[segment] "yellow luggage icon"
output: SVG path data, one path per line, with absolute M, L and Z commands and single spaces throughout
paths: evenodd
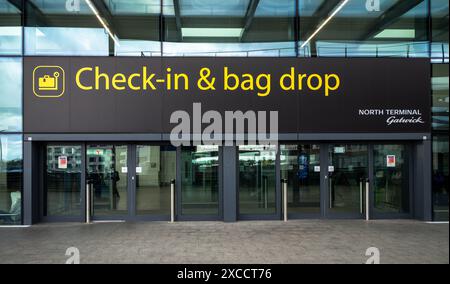
M 58 90 L 58 84 L 59 72 L 55 72 L 52 77 L 48 75 L 44 75 L 44 77 L 40 77 L 38 80 L 38 89 L 40 90 L 44 90 L 49 91 Z

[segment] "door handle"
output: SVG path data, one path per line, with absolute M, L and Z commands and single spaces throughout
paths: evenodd
M 363 201 L 364 203 L 363 198 L 363 181 L 364 181 L 361 177 L 360 181 L 360 185 L 359 183 L 360 189 L 360 214 L 363 214 Z

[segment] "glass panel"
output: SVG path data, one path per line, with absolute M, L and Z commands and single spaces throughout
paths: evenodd
M 416 1 L 382 0 L 378 1 L 355 0 L 351 1 L 325 1 L 300 1 L 299 9 L 300 19 L 300 31 L 299 56 L 346 57 L 429 57 L 429 49 L 427 33 L 428 0 Z
M 127 192 L 128 170 L 127 163 L 128 157 L 127 150 L 127 146 L 99 145 L 89 145 L 87 149 L 87 177 L 93 184 L 93 212 L 94 216 L 107 215 L 125 215 L 128 213 L 127 208 Z
M 157 41 L 133 40 L 120 40 L 120 45 L 115 45 L 115 55 L 118 56 L 148 56 L 146 57 L 161 56 L 161 43 Z
M 135 0 L 131 1 L 127 0 L 106 0 L 104 1 L 113 15 L 135 15 L 156 14 L 160 14 L 161 7 L 160 6 L 161 0 Z
M 320 213 L 320 145 L 315 145 L 307 144 L 305 145 L 281 145 L 280 159 L 281 171 L 281 177 L 288 180 L 288 213 Z
M 169 146 L 157 146 L 137 145 L 137 152 L 136 183 L 136 209 L 138 215 L 160 214 L 158 215 L 170 214 L 170 181 L 176 178 L 176 148 Z
M 11 1 L 4 0 L 0 0 L 0 55 L 20 55 L 22 52 L 22 39 L 21 16 L 21 1 L 16 1 L 14 6 Z
M 0 225 L 20 225 L 22 222 L 22 214 L 21 216 L 22 208 L 22 179 L 23 175 L 22 156 L 22 135 L 0 135 Z
M 375 212 L 382 213 L 410 213 L 409 174 L 409 162 L 407 150 L 404 145 L 374 145 L 374 199 L 375 197 L 374 204 Z
M 109 55 L 109 43 L 108 34 L 96 17 L 85 1 L 34 0 L 26 1 L 25 34 L 25 55 L 74 55 L 97 56 L 105 56 Z
M 434 221 L 449 221 L 449 139 L 448 135 L 433 136 L 433 205 Z
M 39 9 L 42 13 L 46 14 L 59 15 L 68 15 L 70 11 L 73 14 L 84 15 L 88 15 L 92 13 L 90 9 L 84 0 L 66 0 L 68 1 L 60 0 L 30 0 L 31 4 L 31 7 Z
M 196 43 L 184 42 L 180 43 L 172 42 L 164 42 L 164 56 L 188 56 L 211 57 L 250 57 L 248 56 L 257 57 L 259 56 L 264 57 L 278 57 L 295 56 L 295 50 L 291 42 L 281 42 L 249 43 L 242 43 L 238 44 L 234 43 Z
M 240 0 L 222 1 L 198 0 L 180 1 L 179 13 L 170 14 L 175 7 L 170 6 L 173 0 L 164 0 L 164 8 L 169 10 L 164 12 L 165 28 L 165 40 L 163 48 L 163 56 L 248 56 L 265 56 L 276 57 L 295 56 L 294 30 L 295 0 L 266 0 L 260 1 Z
M 180 11 L 182 16 L 222 16 L 241 17 L 245 16 L 250 0 L 229 0 L 225 1 L 221 0 L 184 0 L 180 2 Z
M 115 42 L 115 56 L 161 56 L 160 28 L 161 22 L 160 16 L 161 12 L 161 0 L 139 0 L 135 1 L 115 0 L 106 0 L 107 5 L 112 14 L 111 20 L 114 28 L 114 32 L 117 36 L 120 42 Z
M 295 0 L 280 0 L 276 1 L 270 0 L 260 0 L 257 8 L 255 14 L 256 17 L 295 17 Z
M 257 146 L 245 145 L 239 147 L 239 214 L 276 214 L 276 175 L 275 171 L 276 151 L 276 146 Z
M 44 216 L 80 216 L 81 212 L 81 154 L 81 146 L 50 145 L 46 147 L 46 161 L 45 184 L 44 192 L 45 196 L 44 212 Z
M 103 29 L 97 28 L 78 28 L 68 27 L 64 28 L 54 27 L 25 27 L 25 55 L 74 55 L 97 56 L 108 56 L 108 38 Z M 80 35 L 82 35 L 83 41 L 80 41 Z
M 431 0 L 432 34 L 432 62 L 437 63 L 448 63 L 449 61 L 449 1 L 447 0 Z
M 365 180 L 368 176 L 368 150 L 366 145 L 334 145 L 330 148 L 329 155 L 330 165 L 333 167 L 329 169 L 329 211 L 332 213 L 361 214 L 364 212 L 365 190 Z
M 22 131 L 22 59 L 18 58 L 0 58 L 0 88 L 1 92 L 0 97 L 0 132 L 3 132 Z
M 219 213 L 219 152 L 218 146 L 198 146 L 182 148 L 181 159 L 181 215 L 218 215 Z
M 117 0 L 91 1 L 96 12 L 102 18 L 102 22 L 97 18 L 89 5 L 84 1 L 34 0 L 29 2 L 27 8 L 25 35 L 25 54 L 30 55 L 69 55 L 102 56 L 114 55 L 119 56 L 161 56 L 160 33 L 161 0 L 141 0 L 133 1 Z
M 433 100 L 432 113 L 432 126 L 434 130 L 444 130 L 448 131 L 449 127 L 449 64 L 433 64 L 432 67 L 432 96 Z

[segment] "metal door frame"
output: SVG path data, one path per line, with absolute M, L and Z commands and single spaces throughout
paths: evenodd
M 330 183 L 328 167 L 331 166 L 331 162 L 329 154 L 332 146 L 335 145 L 364 145 L 367 147 L 367 151 L 366 155 L 367 159 L 367 174 L 366 179 L 369 179 L 369 184 L 372 179 L 371 177 L 373 172 L 373 150 L 372 152 L 373 147 L 369 143 L 361 141 L 336 141 L 336 142 L 324 144 L 324 150 L 322 153 L 325 163 L 323 169 L 323 186 L 321 192 L 323 193 L 322 197 L 323 203 L 323 209 L 322 213 L 324 218 L 329 219 L 363 219 L 366 217 L 365 214 L 366 206 L 369 206 L 369 213 L 372 209 L 372 186 L 369 187 L 369 204 L 364 206 L 363 207 L 362 213 L 334 213 L 330 212 L 329 203 L 330 205 L 330 195 L 329 193 Z M 362 199 L 365 204 L 365 183 L 363 181 L 363 197 Z
M 86 177 L 85 144 L 78 142 L 47 142 L 41 144 L 39 148 L 39 160 L 41 165 L 39 167 L 39 218 L 40 222 L 84 222 L 86 217 L 86 204 L 85 183 Z M 46 176 L 47 162 L 47 146 L 81 146 L 81 163 L 80 186 L 80 211 L 78 216 L 45 216 L 44 212 L 44 208 L 46 203 L 46 184 L 47 180 Z
M 223 211 L 223 147 L 218 145 L 218 157 L 219 161 L 218 178 L 218 214 L 216 215 L 210 214 L 212 215 L 201 214 L 197 215 L 191 214 L 182 214 L 182 162 L 182 147 L 177 147 L 176 179 L 175 190 L 175 219 L 178 221 L 222 221 L 224 216 Z
M 236 187 L 237 207 L 236 205 L 237 211 L 237 219 L 240 220 L 281 220 L 283 212 L 282 209 L 282 199 L 281 178 L 280 155 L 280 142 L 276 146 L 275 171 L 275 212 L 272 214 L 244 214 L 240 213 L 240 204 L 239 200 L 240 192 L 239 162 L 239 147 L 237 147 L 237 155 L 236 164 L 237 176 Z

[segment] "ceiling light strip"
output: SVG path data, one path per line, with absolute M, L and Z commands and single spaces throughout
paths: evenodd
M 120 46 L 119 40 L 118 40 L 117 36 L 113 34 L 100 15 L 98 11 L 91 1 L 92 0 L 85 0 L 85 1 L 97 18 L 98 20 L 104 28 L 115 43 L 119 46 Z
M 335 15 L 351 0 L 344 0 L 329 16 L 314 32 L 301 46 L 301 48 L 304 48 L 327 24 L 328 22 L 332 20 Z

